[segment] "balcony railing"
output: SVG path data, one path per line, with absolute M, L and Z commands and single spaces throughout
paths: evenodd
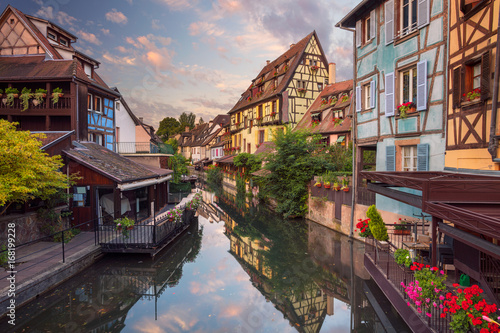
M 33 99 L 30 100 L 28 109 L 23 112 L 43 110 L 66 110 L 71 109 L 72 96 L 60 97 L 58 103 L 53 103 L 49 96 L 44 98 L 43 102 L 35 106 L 33 103 Z M 2 102 L 0 104 L 0 110 L 4 112 L 9 111 L 17 111 L 21 112 L 23 108 L 20 98 L 15 98 L 12 106 L 9 106 Z
M 247 121 L 247 125 L 246 127 L 244 122 L 239 123 L 239 125 L 233 123 L 230 127 L 230 131 L 233 132 L 244 129 L 250 129 L 250 121 L 252 121 L 252 127 L 267 125 L 278 124 L 280 119 L 278 113 L 273 116 L 269 115 L 264 116 L 260 119 L 254 118 L 256 119 L 249 120 Z
M 158 143 L 159 144 L 148 142 L 117 142 L 116 147 L 117 153 L 122 154 L 174 154 L 173 148 L 169 145 Z

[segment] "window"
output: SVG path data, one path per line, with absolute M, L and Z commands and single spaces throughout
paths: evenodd
M 458 108 L 462 102 L 477 101 L 484 101 L 489 98 L 491 81 L 490 72 L 490 52 L 488 51 L 480 56 L 480 57 L 467 62 L 463 65 L 454 69 L 453 72 L 453 107 Z
M 417 171 L 417 146 L 403 146 L 402 148 L 403 166 L 402 164 L 403 170 L 404 171 Z
M 408 102 L 416 102 L 417 94 L 417 70 L 415 66 L 411 68 L 400 72 L 399 76 L 400 100 L 399 98 L 400 104 Z
M 389 0 L 385 2 L 384 10 L 385 12 L 385 41 L 386 45 L 391 43 L 396 39 L 406 36 L 416 30 L 428 25 L 430 20 L 430 0 Z
M 258 108 L 258 118 L 261 119 L 262 119 L 263 115 L 263 109 L 262 105 L 259 105 Z
M 119 111 L 120 111 L 120 103 L 118 102 L 116 102 L 115 106 L 116 104 L 116 110 Z
M 278 102 L 274 101 L 273 100 L 272 105 L 271 113 L 275 113 L 276 115 L 277 109 L 277 103 Z
M 318 83 L 318 90 L 321 91 L 323 90 L 323 83 Z
M 94 103 L 93 108 L 94 106 L 94 111 L 99 112 L 101 112 L 102 111 L 101 106 L 102 106 L 101 101 L 102 101 L 101 97 L 97 96 L 95 96 L 94 99 Z
M 259 144 L 262 144 L 265 140 L 265 132 L 264 130 L 260 130 L 259 132 L 259 136 L 258 138 Z
M 93 96 L 90 94 L 88 94 L 88 110 L 93 110 Z
M 359 112 L 363 110 L 367 110 L 375 108 L 375 81 L 373 80 L 369 82 L 356 87 L 355 97 L 356 97 L 355 101 L 356 105 L 356 112 Z M 341 96 L 338 97 L 341 98 Z
M 63 46 L 68 46 L 68 41 L 62 38 L 60 38 L 60 44 L 65 45 Z
M 370 15 L 356 22 L 356 47 L 360 47 L 368 43 L 375 37 L 376 31 L 376 10 L 371 10 Z
M 460 8 L 461 10 L 465 15 L 471 12 L 481 4 L 486 2 L 487 1 L 479 0 L 461 0 L 460 3 Z
M 75 207 L 79 207 L 90 206 L 90 198 L 89 191 L 86 186 L 74 186 L 73 189 L 73 206 Z
M 364 110 L 369 109 L 369 108 L 371 105 L 371 85 L 369 84 L 367 84 L 363 86 L 364 105 Z
M 95 134 L 95 142 L 99 145 L 103 145 L 103 135 L 101 134 Z
M 55 34 L 51 33 L 52 32 L 47 32 L 47 36 L 50 40 L 51 39 L 55 41 L 57 39 Z

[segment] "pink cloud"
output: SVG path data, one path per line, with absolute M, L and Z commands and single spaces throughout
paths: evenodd
M 102 43 L 97 37 L 95 34 L 91 33 L 83 32 L 85 31 L 82 30 L 78 31 L 78 36 L 82 38 L 84 40 L 93 44 L 97 45 L 101 45 Z
M 121 12 L 120 12 L 113 8 L 112 11 L 109 12 L 105 14 L 106 19 L 114 23 L 121 24 L 125 24 L 128 22 L 128 18 Z

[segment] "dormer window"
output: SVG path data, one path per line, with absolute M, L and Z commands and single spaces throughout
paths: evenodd
M 47 32 L 47 36 L 48 38 L 53 40 L 56 41 L 57 39 L 56 35 L 50 32 Z
M 60 38 L 60 44 L 66 46 L 68 46 L 68 41 L 62 38 Z

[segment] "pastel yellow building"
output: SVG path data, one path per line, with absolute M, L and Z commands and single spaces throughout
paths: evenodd
M 253 153 L 264 142 L 272 140 L 273 132 L 278 129 L 283 129 L 286 124 L 290 124 L 293 128 L 302 118 L 309 107 L 328 83 L 328 63 L 316 33 L 314 31 L 296 44 L 292 44 L 289 50 L 273 61 L 268 61 L 265 67 L 260 72 L 229 113 L 231 117 L 230 127 L 232 142 L 232 152 L 238 153 L 242 152 Z

